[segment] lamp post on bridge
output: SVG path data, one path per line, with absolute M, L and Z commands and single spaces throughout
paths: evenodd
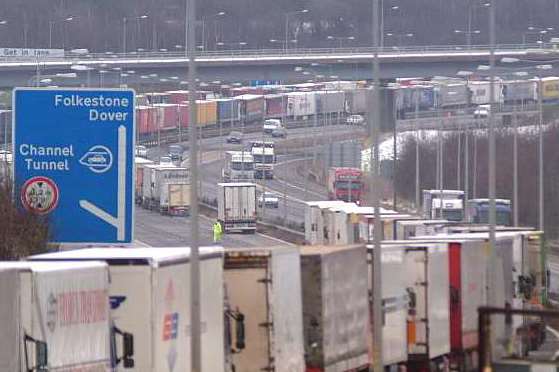
M 202 26 L 202 48 L 205 52 L 207 50 L 206 39 L 206 34 L 205 30 L 206 30 L 205 24 L 206 26 L 206 21 L 211 19 L 213 18 L 217 18 L 222 17 L 226 15 L 226 12 L 222 11 L 218 11 L 220 12 L 211 15 L 205 16 L 201 18 Z
M 49 49 L 52 49 L 53 35 L 53 30 L 55 25 L 59 23 L 64 23 L 62 48 L 65 49 L 66 29 L 65 24 L 74 20 L 75 16 L 69 16 L 61 20 L 53 21 L 54 20 L 49 21 Z M 3 23 L 0 22 L 0 24 L 4 24 L 8 23 L 6 21 L 2 21 Z
M 339 44 L 339 48 L 342 48 L 344 40 L 345 41 L 354 41 L 356 37 L 352 36 L 348 36 L 344 37 L 328 35 L 327 38 L 328 40 L 337 41 Z
M 479 34 L 478 30 L 472 31 L 472 27 L 473 17 L 475 10 L 485 8 L 489 8 L 491 4 L 490 2 L 485 2 L 480 4 L 474 2 L 477 0 L 469 0 L 467 14 L 467 26 L 465 31 L 466 39 L 466 43 L 469 49 L 471 49 L 472 43 L 472 35 Z
M 287 44 L 291 43 L 293 44 L 297 44 L 298 41 L 295 39 L 290 40 L 286 40 L 270 39 L 269 42 L 273 44 L 277 44 L 276 43 L 283 45 L 285 51 L 286 49 L 287 51 Z
M 243 49 L 244 46 L 248 45 L 248 43 L 244 41 L 239 41 L 237 42 L 218 42 L 216 43 L 216 47 L 232 47 L 237 46 L 240 48 L 238 49 Z
M 403 42 L 405 38 L 410 38 L 414 37 L 414 33 L 396 33 L 390 32 L 385 34 L 388 37 L 392 37 L 396 38 L 395 47 L 402 46 L 403 46 L 404 42 Z
M 469 31 L 465 30 L 455 29 L 454 32 L 456 34 L 464 34 L 466 37 L 466 44 L 468 49 L 471 49 L 472 43 L 472 35 L 480 35 L 482 31 L 478 30 Z
M 284 41 L 285 39 L 285 46 L 284 46 L 286 53 L 288 49 L 288 44 L 287 40 L 289 40 L 289 16 L 291 15 L 304 14 L 309 12 L 309 10 L 307 9 L 301 9 L 303 10 L 294 11 L 285 13 L 285 36 Z M 295 43 L 297 42 L 295 39 Z

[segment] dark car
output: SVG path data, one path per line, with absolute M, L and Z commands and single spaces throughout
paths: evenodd
M 280 127 L 275 129 L 271 132 L 271 136 L 275 138 L 281 137 L 282 138 L 286 138 L 287 136 L 287 131 L 284 127 Z
M 232 143 L 240 144 L 242 141 L 242 133 L 237 131 L 232 131 L 228 136 L 226 139 L 226 142 L 234 144 Z

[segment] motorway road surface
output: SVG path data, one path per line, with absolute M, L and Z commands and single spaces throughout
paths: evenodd
M 163 216 L 156 212 L 147 210 L 140 208 L 136 208 L 135 239 L 141 244 L 157 247 L 188 246 L 191 244 L 190 221 L 190 217 L 179 217 Z M 255 234 L 224 234 L 222 241 L 218 244 L 226 248 L 235 247 L 266 247 L 289 244 L 280 240 L 257 233 Z M 213 245 L 212 219 L 204 216 L 200 216 L 199 220 L 200 230 L 200 245 L 204 246 Z
M 175 217 L 163 216 L 156 212 L 147 210 L 137 207 L 136 212 L 135 238 L 139 243 L 154 246 L 182 246 L 190 244 L 190 230 L 189 217 Z M 302 180 L 285 182 L 282 178 L 291 175 L 297 177 L 294 171 L 297 162 L 303 158 L 302 154 L 279 156 L 277 167 L 278 178 L 266 181 L 266 188 L 279 194 L 287 193 L 287 199 L 280 197 L 280 207 L 276 209 L 266 208 L 265 213 L 268 221 L 284 217 L 284 211 L 288 211 L 288 220 L 300 224 L 304 221 L 304 185 Z M 222 160 L 220 160 L 218 150 L 225 141 L 224 137 L 204 139 L 202 147 L 203 153 L 203 165 L 201 175 L 202 183 L 201 196 L 211 200 L 216 198 L 217 192 L 217 183 L 221 181 Z M 275 245 L 285 243 L 277 239 L 259 234 L 254 235 L 246 234 L 225 234 L 221 244 L 225 247 L 259 247 Z M 355 128 L 344 125 L 327 127 L 319 127 L 315 129 L 316 133 L 312 133 L 313 129 L 303 128 L 288 129 L 288 139 L 306 137 L 310 135 L 324 133 L 325 130 L 343 133 Z M 213 244 L 213 236 L 211 228 L 213 222 L 202 215 L 199 220 L 201 245 Z M 326 196 L 319 186 L 314 186 L 309 182 L 308 200 L 323 200 Z M 148 157 L 153 160 L 157 159 L 160 153 L 165 155 L 169 146 L 162 146 L 162 151 L 157 147 L 149 149 Z M 250 133 L 245 135 L 245 142 L 263 138 L 262 133 Z M 223 144 L 223 150 L 239 149 L 240 145 Z M 258 189 L 263 190 L 260 185 Z

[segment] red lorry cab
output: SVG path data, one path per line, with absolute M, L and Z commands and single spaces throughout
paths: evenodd
M 328 179 L 328 195 L 330 200 L 339 200 L 355 202 L 360 202 L 362 197 L 363 189 L 363 174 L 361 170 L 357 168 L 340 167 L 329 168 Z

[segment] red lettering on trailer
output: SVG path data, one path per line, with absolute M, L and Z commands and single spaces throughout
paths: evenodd
M 78 324 L 85 324 L 101 322 L 106 320 L 108 303 L 106 299 L 106 292 L 103 290 L 92 290 L 90 291 L 80 291 L 63 293 L 58 295 L 58 310 L 60 325 L 63 327 Z

